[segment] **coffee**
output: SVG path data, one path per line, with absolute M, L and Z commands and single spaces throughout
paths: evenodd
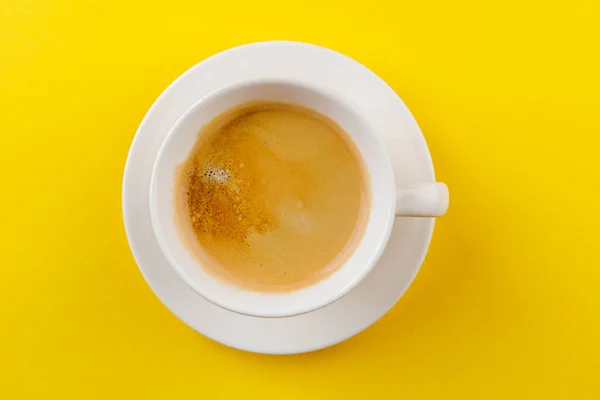
M 368 178 L 362 158 L 350 137 L 335 122 L 313 110 L 297 105 L 274 102 L 251 102 L 226 111 L 201 129 L 196 144 L 189 157 L 178 171 L 175 201 L 177 226 L 187 246 L 207 272 L 221 280 L 246 289 L 264 292 L 280 292 L 298 289 L 315 283 L 332 273 L 352 254 L 365 229 L 369 205 Z

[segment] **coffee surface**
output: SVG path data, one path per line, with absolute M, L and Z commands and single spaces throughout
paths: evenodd
M 342 264 L 354 250 L 365 228 L 368 210 L 367 178 L 362 159 L 348 135 L 333 121 L 310 109 L 285 103 L 255 102 L 239 106 L 222 114 L 200 130 L 197 142 L 190 156 L 180 170 L 175 196 L 177 220 L 189 248 L 209 273 L 223 280 L 247 289 L 265 292 L 280 292 L 308 286 L 327 276 Z

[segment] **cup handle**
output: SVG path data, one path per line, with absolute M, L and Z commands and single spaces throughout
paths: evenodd
M 449 192 L 447 187 L 444 183 L 438 182 L 412 182 L 400 184 L 396 191 L 396 200 L 395 215 L 407 217 L 438 217 L 445 214 L 449 205 Z

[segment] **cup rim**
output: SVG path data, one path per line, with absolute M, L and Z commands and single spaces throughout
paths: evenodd
M 374 267 L 381 256 L 389 240 L 395 218 L 394 211 L 396 199 L 395 194 L 395 185 L 391 160 L 380 137 L 359 109 L 342 95 L 329 88 L 313 84 L 297 78 L 255 78 L 240 81 L 223 87 L 211 92 L 197 101 L 184 112 L 171 127 L 162 143 L 155 159 L 150 180 L 150 194 L 149 205 L 153 229 L 161 250 L 171 267 L 184 281 L 192 289 L 198 294 L 210 302 L 220 307 L 239 314 L 256 317 L 275 318 L 288 317 L 305 314 L 322 308 L 336 301 L 345 295 L 360 283 Z M 334 100 L 337 103 L 350 110 L 366 124 L 371 132 L 371 138 L 385 156 L 382 161 L 386 163 L 386 168 L 391 178 L 390 181 L 394 188 L 387 202 L 388 214 L 387 222 L 371 252 L 368 260 L 364 261 L 364 268 L 360 269 L 341 289 L 318 302 L 312 302 L 293 310 L 286 312 L 252 312 L 247 309 L 223 302 L 206 293 L 201 284 L 197 284 L 195 280 L 190 277 L 172 254 L 170 248 L 165 239 L 159 221 L 156 195 L 157 189 L 157 170 L 166 151 L 167 144 L 177 131 L 192 114 L 204 104 L 214 99 L 247 87 L 266 84 L 298 86 L 307 89 Z M 279 296 L 287 293 L 269 293 L 264 295 Z M 356 250 L 363 241 L 364 237 L 359 240 Z M 341 266 L 331 274 L 336 276 Z M 246 290 L 230 284 L 241 291 Z M 198 262 L 197 268 L 204 268 Z M 219 279 L 211 277 L 214 281 Z M 301 287 L 298 291 L 305 289 Z

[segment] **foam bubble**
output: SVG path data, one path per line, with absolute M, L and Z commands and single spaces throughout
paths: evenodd
M 230 173 L 224 168 L 218 167 L 212 165 L 208 165 L 203 172 L 203 176 L 206 180 L 215 182 L 223 184 L 227 183 L 231 177 Z

